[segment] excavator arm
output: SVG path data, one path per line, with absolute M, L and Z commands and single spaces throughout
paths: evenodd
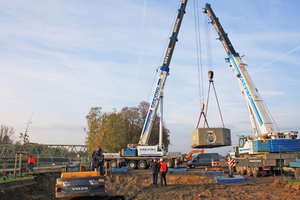
M 191 156 L 196 153 L 202 153 L 203 154 L 204 153 L 204 149 L 203 148 L 200 150 L 194 150 L 190 152 L 189 153 L 184 159 L 185 162 L 189 161 L 190 159 L 191 161 Z

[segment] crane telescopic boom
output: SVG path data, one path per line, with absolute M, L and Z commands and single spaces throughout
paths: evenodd
M 162 98 L 164 85 L 167 77 L 169 73 L 169 67 L 172 56 L 175 46 L 175 45 L 178 40 L 178 35 L 182 20 L 185 13 L 186 3 L 187 5 L 187 0 L 182 0 L 182 2 L 180 8 L 178 9 L 178 13 L 173 30 L 165 56 L 163 61 L 163 65 L 160 68 L 159 73 L 158 80 L 156 84 L 152 99 L 148 110 L 147 115 L 139 141 L 139 145 L 148 145 L 148 141 L 152 130 L 153 124 L 156 114 L 160 99 Z M 160 148 L 162 147 L 162 144 L 159 144 Z
M 263 104 L 261 99 L 245 67 L 246 65 L 243 61 L 242 57 L 235 51 L 228 37 L 214 13 L 209 4 L 206 4 L 204 11 L 209 17 L 218 34 L 219 38 L 218 38 L 222 43 L 228 56 L 227 60 L 235 73 L 235 75 L 238 79 L 239 85 L 246 100 L 252 126 L 254 133 L 254 137 L 250 136 L 239 136 L 238 146 L 235 147 L 235 151 L 230 153 L 230 160 L 235 158 L 235 163 L 236 171 L 242 175 L 247 172 L 247 175 L 256 177 L 260 175 L 264 175 L 278 172 L 282 167 L 286 168 L 295 161 L 295 152 L 300 152 L 300 140 L 296 139 L 298 135 L 298 131 L 279 132 L 276 127 L 271 121 L 266 109 Z
M 228 56 L 227 60 L 230 62 L 232 69 L 235 73 L 235 75 L 239 81 L 239 85 L 246 99 L 250 116 L 253 131 L 256 138 L 259 136 L 258 131 L 259 130 L 262 136 L 271 136 L 274 138 L 278 138 L 278 131 L 276 127 L 272 122 L 254 85 L 245 67 L 248 64 L 242 63 L 242 57 L 236 52 L 231 43 L 227 35 L 221 25 L 218 19 L 215 15 L 210 5 L 211 4 L 206 4 L 204 12 L 208 14 L 211 20 L 211 22 L 215 28 L 218 34 L 219 38 L 218 38 L 222 43 Z

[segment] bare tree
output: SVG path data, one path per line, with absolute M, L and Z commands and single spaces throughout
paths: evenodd
M 14 135 L 15 131 L 13 127 L 9 127 L 5 125 L 2 124 L 0 130 L 0 144 L 13 144 L 16 137 Z
M 29 143 L 29 135 L 27 134 L 29 126 L 29 124 L 33 123 L 31 121 L 31 120 L 33 113 L 32 114 L 27 123 L 27 125 L 25 133 L 20 133 L 19 139 L 20 138 L 22 140 L 23 144 Z

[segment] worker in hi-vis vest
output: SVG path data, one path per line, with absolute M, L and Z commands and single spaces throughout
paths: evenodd
M 163 161 L 163 158 L 160 158 L 160 168 L 159 172 L 160 174 L 161 186 L 163 186 L 163 182 L 164 180 L 164 185 L 167 185 L 166 176 L 166 174 L 168 170 L 167 164 Z
M 31 154 L 30 157 L 28 159 L 28 165 L 29 171 L 33 171 L 33 168 L 35 163 L 35 159 Z

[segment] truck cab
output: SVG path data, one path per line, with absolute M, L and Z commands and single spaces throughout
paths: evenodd
M 187 166 L 191 168 L 193 168 L 199 166 L 211 166 L 212 160 L 217 161 L 219 161 L 219 157 L 218 153 L 198 153 L 200 154 L 196 154 L 192 159 L 193 160 L 188 161 Z

